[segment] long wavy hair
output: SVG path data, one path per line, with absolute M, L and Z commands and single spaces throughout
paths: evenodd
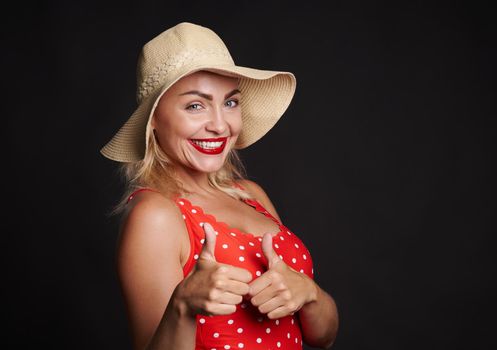
M 147 128 L 146 138 L 148 139 L 147 147 L 144 158 L 138 162 L 123 163 L 119 169 L 119 173 L 125 184 L 125 189 L 122 197 L 111 211 L 111 215 L 115 215 L 123 213 L 130 195 L 135 191 L 141 188 L 152 188 L 168 198 L 178 195 L 183 195 L 188 193 L 182 186 L 180 181 L 175 175 L 171 161 L 159 145 L 151 128 Z M 236 150 L 230 150 L 227 158 L 222 168 L 215 172 L 209 174 L 208 178 L 210 186 L 223 192 L 236 199 L 247 199 L 251 196 L 240 187 L 234 185 L 235 182 L 246 178 L 246 172 L 243 164 Z

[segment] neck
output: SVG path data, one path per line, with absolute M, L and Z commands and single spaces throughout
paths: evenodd
M 201 194 L 205 194 L 212 193 L 213 189 L 209 184 L 208 173 L 203 172 L 194 170 L 193 169 L 181 166 L 175 166 L 175 173 L 178 179 L 181 183 L 183 187 L 186 191 Z

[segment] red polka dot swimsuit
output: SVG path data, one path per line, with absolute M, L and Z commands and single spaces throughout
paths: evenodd
M 271 320 L 244 298 L 233 314 L 211 316 L 197 315 L 196 350 L 214 350 L 234 349 L 267 350 L 271 349 L 302 350 L 302 337 L 298 313 L 280 318 Z M 262 237 L 258 236 L 229 227 L 226 223 L 217 221 L 215 217 L 206 213 L 199 207 L 194 205 L 186 199 L 181 197 L 174 200 L 182 213 L 190 239 L 190 255 L 183 269 L 184 277 L 190 273 L 201 251 L 205 238 L 205 234 L 202 227 L 205 222 L 211 224 L 217 235 L 215 251 L 216 261 L 246 269 L 252 273 L 254 279 L 262 275 L 267 269 L 267 260 L 263 254 L 261 245 Z M 273 236 L 273 248 L 283 261 L 295 270 L 314 278 L 312 258 L 308 250 L 299 238 L 275 218 L 256 200 L 245 200 L 243 201 L 262 214 L 270 218 L 278 224 L 280 231 Z

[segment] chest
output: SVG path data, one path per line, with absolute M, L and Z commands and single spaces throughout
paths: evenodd
M 228 228 L 237 230 L 254 236 L 261 237 L 266 233 L 277 234 L 280 230 L 280 225 L 263 207 L 256 205 L 252 206 L 244 202 L 231 199 L 225 199 L 223 200 L 211 201 L 207 202 L 200 200 L 193 202 L 195 200 L 189 201 L 198 205 L 191 205 L 201 208 L 202 213 L 208 216 L 216 222 L 223 224 Z

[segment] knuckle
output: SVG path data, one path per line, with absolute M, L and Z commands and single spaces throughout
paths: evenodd
M 220 289 L 224 289 L 225 285 L 226 284 L 224 280 L 220 279 L 216 279 L 214 282 L 214 287 Z
M 295 302 L 291 301 L 290 300 L 287 304 L 287 308 L 292 312 L 296 310 L 297 306 Z
M 286 291 L 281 294 L 282 298 L 286 301 L 290 301 L 292 297 L 291 293 L 288 291 Z
M 218 296 L 218 292 L 214 289 L 210 289 L 212 290 L 209 290 L 208 295 L 208 299 L 211 300 L 216 300 Z
M 273 270 L 270 275 L 271 281 L 274 283 L 278 283 L 282 280 L 281 275 L 279 272 Z
M 214 313 L 215 311 L 214 304 L 210 302 L 206 302 L 205 304 L 205 308 L 203 309 L 209 313 Z
M 219 274 L 226 274 L 228 271 L 228 267 L 223 265 L 218 265 L 216 271 Z
M 279 281 L 276 285 L 276 289 L 279 291 L 283 291 L 287 290 L 287 288 L 286 283 L 285 283 L 281 281 Z
M 241 287 L 241 294 L 243 295 L 248 294 L 250 290 L 250 286 L 248 284 L 244 283 Z

